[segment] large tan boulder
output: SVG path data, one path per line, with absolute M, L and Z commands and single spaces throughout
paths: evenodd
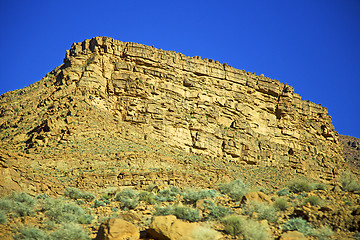
M 214 240 L 219 239 L 220 233 L 212 229 L 201 226 L 195 223 L 188 223 L 177 219 L 176 216 L 170 215 L 166 216 L 154 216 L 152 222 L 148 230 L 148 234 L 152 237 L 157 240 Z
M 289 231 L 284 233 L 280 236 L 280 240 L 306 240 L 307 238 L 305 237 L 303 233 L 296 231 Z
M 264 203 L 268 203 L 270 206 L 272 203 L 271 197 L 267 196 L 265 193 L 261 192 L 250 192 L 246 194 L 245 194 L 241 201 L 241 203 L 245 203 L 249 201 L 256 201 Z
M 102 223 L 97 234 L 96 240 L 138 240 L 140 237 L 140 233 L 138 228 L 133 224 L 122 219 L 116 218 L 109 218 Z

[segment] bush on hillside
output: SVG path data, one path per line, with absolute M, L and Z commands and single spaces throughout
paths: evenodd
M 301 218 L 292 218 L 282 226 L 282 229 L 286 231 L 293 231 L 295 230 L 300 232 L 304 234 L 305 235 L 309 235 L 312 233 L 312 229 L 308 222 L 305 220 Z
M 256 201 L 248 201 L 243 207 L 243 213 L 249 216 L 251 216 L 255 213 L 256 213 L 257 219 L 260 220 L 266 219 L 267 221 L 272 222 L 276 222 L 277 220 L 276 213 L 276 209 L 268 204 L 267 203 L 263 203 Z
M 342 187 L 344 191 L 348 191 L 350 192 L 360 190 L 360 185 L 359 185 L 357 177 L 349 171 L 347 171 L 342 174 L 340 182 L 341 182 Z
M 120 202 L 120 207 L 125 210 L 133 209 L 137 207 L 138 205 L 139 195 L 137 191 L 132 189 L 127 188 L 120 192 L 115 196 L 115 200 Z
M 242 235 L 245 240 L 264 240 L 271 239 L 271 237 L 266 227 L 260 223 L 250 219 L 246 219 L 245 217 L 235 215 L 231 215 L 224 218 L 222 221 L 225 227 L 225 231 L 229 234 L 233 236 L 237 236 Z
M 240 201 L 245 194 L 249 191 L 246 185 L 239 179 L 226 183 L 222 184 L 219 186 L 219 190 L 222 194 L 226 194 L 236 201 Z

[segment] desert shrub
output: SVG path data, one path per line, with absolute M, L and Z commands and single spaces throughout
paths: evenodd
M 232 198 L 233 200 L 237 201 L 241 200 L 244 195 L 249 191 L 246 185 L 239 179 L 227 183 L 221 184 L 219 187 L 219 191 L 224 194 L 226 194 Z
M 168 206 L 164 207 L 157 207 L 155 213 L 154 211 L 154 215 L 159 216 L 173 215 L 174 213 L 174 208 L 171 206 Z
M 13 201 L 12 201 L 8 199 L 0 199 L 0 210 L 6 213 L 10 212 L 12 209 Z
M 228 215 L 232 214 L 233 212 L 230 208 L 218 205 L 216 205 L 212 202 L 211 201 L 207 201 L 205 202 L 205 206 L 209 211 L 209 213 L 207 217 L 209 219 L 219 219 L 223 218 Z
M 316 237 L 317 237 L 318 240 L 327 240 L 331 239 L 332 235 L 334 234 L 331 228 L 327 226 L 326 226 L 313 230 L 312 235 Z
M 356 232 L 355 234 L 354 232 L 353 238 L 356 240 L 360 240 L 360 232 Z
M 309 235 L 312 233 L 312 229 L 308 222 L 305 220 L 301 218 L 292 218 L 282 226 L 282 229 L 286 231 L 293 231 L 295 230 L 300 232 L 304 234 L 305 235 Z
M 93 216 L 86 214 L 82 214 L 84 215 L 80 215 L 77 220 L 78 223 L 83 224 L 90 224 L 94 218 Z
M 160 190 L 154 198 L 159 201 L 164 202 L 175 201 L 177 196 L 181 194 L 181 193 L 180 189 L 174 186 L 172 186 L 168 188 L 163 190 Z
M 247 215 L 252 216 L 255 212 L 257 215 L 258 220 L 266 219 L 267 221 L 272 222 L 276 222 L 277 220 L 276 213 L 276 209 L 268 204 L 267 203 L 263 203 L 256 201 L 248 201 L 243 207 L 243 213 Z
M 319 197 L 315 196 L 310 196 L 308 197 L 304 200 L 304 204 L 309 203 L 311 204 L 309 205 L 316 206 L 322 206 L 323 202 L 322 201 Z
M 5 212 L 1 210 L 0 211 L 0 224 L 5 224 L 3 223 L 7 222 L 7 216 Z
M 270 239 L 270 235 L 267 228 L 263 225 L 260 223 L 253 220 L 244 218 L 245 217 L 235 215 L 231 215 L 224 218 L 222 221 L 224 223 L 225 229 L 226 232 L 233 236 L 241 235 L 243 236 L 245 240 L 263 240 Z
M 48 238 L 47 234 L 41 230 L 37 228 L 32 227 L 29 227 L 25 228 L 21 228 L 18 234 L 17 233 L 14 237 L 15 240 L 47 240 Z
M 317 190 L 326 190 L 326 186 L 324 184 L 320 183 L 315 183 L 313 186 L 314 189 Z
M 154 215 L 162 215 L 160 216 L 168 215 L 175 215 L 177 218 L 187 220 L 191 222 L 195 222 L 200 220 L 200 214 L 199 210 L 186 206 L 169 206 L 165 207 L 158 207 L 155 212 Z
M 120 192 L 115 196 L 115 200 L 120 202 L 120 206 L 121 208 L 126 210 L 129 209 L 133 209 L 137 207 L 138 205 L 138 203 L 139 195 L 137 191 L 132 189 L 124 189 L 124 190 Z
M 176 206 L 174 209 L 174 215 L 178 218 L 190 221 L 191 222 L 196 222 L 200 220 L 200 213 L 198 209 L 196 209 L 186 206 Z
M 157 201 L 155 200 L 155 196 L 152 192 L 142 191 L 139 194 L 139 200 L 142 201 L 143 201 L 147 203 L 152 205 L 156 204 Z
M 308 182 L 304 180 L 298 180 L 290 183 L 289 186 L 288 185 L 290 191 L 296 193 L 304 192 L 308 192 L 314 190 L 313 185 Z
M 21 203 L 28 206 L 34 206 L 38 203 L 37 202 L 34 198 L 27 194 L 23 192 L 16 192 L 15 194 L 14 192 L 10 198 L 11 199 L 15 202 Z
M 187 189 L 183 194 L 183 198 L 186 202 L 191 204 L 195 204 L 197 200 L 208 198 L 212 198 L 216 195 L 216 191 L 214 190 L 209 190 L 203 189 L 197 190 L 193 190 Z
M 343 190 L 351 192 L 353 191 L 360 190 L 360 185 L 359 185 L 357 177 L 349 171 L 347 171 L 343 173 L 340 180 Z
M 66 196 L 72 199 L 76 200 L 81 199 L 83 199 L 87 201 L 91 201 L 95 199 L 95 196 L 93 194 L 83 191 L 80 190 L 76 188 L 66 188 L 64 194 Z
M 46 216 L 50 218 L 50 220 L 54 221 L 57 223 L 64 223 L 77 222 L 80 220 L 78 219 L 86 218 L 90 218 L 82 215 L 86 215 L 85 214 L 83 209 L 77 205 L 70 203 L 65 202 L 63 199 L 59 198 L 60 199 L 46 199 L 43 205 L 43 210 L 47 211 L 45 212 Z
M 21 217 L 28 216 L 32 216 L 34 213 L 33 209 L 29 206 L 25 204 L 18 202 L 14 202 L 13 205 L 12 210 L 16 215 Z
M 94 203 L 93 207 L 96 208 L 101 206 L 105 206 L 106 204 L 102 201 L 95 200 Z
M 220 235 L 219 232 L 218 232 L 213 229 L 202 226 L 196 226 L 193 231 L 192 234 L 193 239 L 200 240 L 213 240 L 218 239 L 219 235 Z
M 46 194 L 40 194 L 35 198 L 40 199 L 46 199 L 50 197 Z
M 284 188 L 282 189 L 278 191 L 277 190 L 277 195 L 280 196 L 286 196 L 290 194 L 290 193 L 288 188 Z
M 56 231 L 51 233 L 50 235 L 50 239 L 53 240 L 87 240 L 91 238 L 88 235 L 81 226 L 78 225 L 73 223 L 72 223 L 64 225 L 62 228 L 61 228 Z
M 120 211 L 119 210 L 118 208 L 114 207 L 113 208 L 112 206 L 111 211 L 116 212 Z
M 284 198 L 277 198 L 274 203 L 273 206 L 275 209 L 283 211 L 287 209 L 288 207 L 288 203 L 286 199 Z

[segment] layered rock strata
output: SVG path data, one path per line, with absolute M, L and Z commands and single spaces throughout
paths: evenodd
M 0 99 L 0 128 L 2 139 L 1 148 L 34 155 L 24 156 L 23 163 L 36 162 L 37 170 L 31 165 L 32 172 L 45 172 L 50 168 L 61 168 L 78 178 L 77 185 L 84 188 L 100 176 L 92 172 L 107 164 L 102 162 L 95 166 L 93 159 L 114 162 L 115 169 L 112 174 L 101 177 L 105 183 L 115 181 L 117 185 L 131 185 L 140 178 L 151 182 L 173 174 L 178 181 L 191 179 L 192 169 L 198 168 L 209 173 L 208 181 L 219 177 L 225 166 L 239 166 L 270 167 L 328 181 L 335 179 L 344 162 L 341 144 L 326 108 L 302 99 L 291 86 L 263 76 L 237 69 L 214 60 L 197 57 L 188 57 L 172 51 L 166 51 L 140 44 L 122 42 L 106 37 L 96 37 L 73 45 L 67 52 L 63 64 L 49 73 L 40 81 L 27 88 L 2 95 Z M 206 156 L 207 166 L 195 165 L 181 155 L 190 155 Z M 137 157 L 133 160 L 121 160 L 118 156 L 119 151 L 134 151 L 133 142 L 139 148 L 134 153 Z M 153 140 L 161 143 L 175 156 L 147 157 L 158 154 L 163 147 L 148 144 Z M 16 178 L 5 166 L 2 171 L 6 179 Z M 152 173 L 151 167 L 169 168 L 165 171 Z M 73 157 L 77 155 L 89 155 L 88 159 Z M 139 149 L 149 153 L 142 158 Z M 75 174 L 81 168 L 89 173 Z M 4 155 L 4 167 L 10 158 Z M 127 169 L 137 169 L 138 173 Z
M 240 70 L 214 60 L 197 57 L 188 57 L 172 51 L 166 51 L 135 43 L 126 43 L 104 37 L 97 37 L 74 45 L 67 52 L 63 67 L 55 73 L 58 85 L 72 86 L 90 99 L 92 104 L 106 109 L 119 119 L 136 124 L 146 137 L 151 137 L 165 141 L 170 145 L 193 153 L 224 157 L 239 163 L 259 165 L 290 167 L 304 174 L 310 173 L 324 179 L 332 179 L 337 172 L 337 164 L 342 162 L 341 145 L 326 108 L 302 99 L 291 86 L 269 78 Z

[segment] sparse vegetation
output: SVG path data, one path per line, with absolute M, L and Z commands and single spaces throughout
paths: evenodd
M 14 237 L 15 240 L 48 240 L 48 236 L 46 233 L 39 229 L 34 227 L 27 227 L 25 228 L 21 228 L 18 234 L 17 233 Z
M 3 224 L 7 222 L 7 217 L 5 212 L 1 210 L 0 211 L 0 224 Z
M 241 200 L 244 195 L 249 191 L 246 185 L 239 179 L 226 183 L 222 184 L 219 186 L 219 190 L 221 193 L 229 195 L 233 200 L 237 201 Z
M 313 206 L 322 206 L 323 202 L 322 201 L 319 197 L 315 196 L 311 196 L 307 197 L 304 201 L 304 204 L 308 203 Z
M 174 186 L 172 186 L 168 188 L 163 190 L 160 190 L 155 197 L 156 200 L 163 202 L 173 201 L 177 199 L 175 198 L 181 194 L 181 193 L 180 189 Z
M 210 228 L 205 227 L 201 226 L 197 226 L 193 231 L 192 233 L 192 237 L 197 240 L 213 240 L 218 239 L 219 234 L 220 236 L 219 232 L 216 231 Z
M 345 191 L 351 192 L 355 191 L 360 190 L 360 186 L 358 182 L 358 178 L 352 173 L 349 171 L 347 171 L 343 173 L 340 180 L 342 187 Z
M 198 200 L 208 198 L 212 198 L 216 195 L 216 191 L 214 190 L 204 190 L 206 189 L 195 190 L 187 189 L 183 194 L 183 198 L 187 203 L 191 204 L 195 204 Z
M 180 206 L 170 206 L 157 208 L 155 213 L 153 214 L 158 215 L 175 215 L 177 218 L 187 220 L 191 222 L 196 222 L 200 220 L 200 214 L 199 210 L 186 206 L 182 206 L 178 205 Z
M 308 182 L 304 180 L 298 180 L 290 183 L 289 186 L 288 185 L 290 191 L 294 193 L 307 192 L 314 190 L 313 185 Z
M 323 226 L 323 227 L 313 230 L 312 233 L 313 236 L 317 237 L 318 240 L 328 240 L 332 238 L 330 237 L 332 237 L 334 233 L 330 227 L 328 226 Z
M 83 228 L 82 229 L 79 225 L 72 223 L 68 223 L 70 224 L 66 224 L 62 227 L 56 231 L 50 234 L 50 239 L 53 240 L 86 240 L 90 239 L 90 238 Z
M 277 220 L 276 213 L 276 209 L 266 203 L 262 203 L 257 201 L 248 201 L 243 207 L 243 213 L 247 215 L 251 216 L 255 213 L 256 213 L 257 219 L 260 220 L 265 219 L 270 222 L 276 222 Z
M 122 209 L 133 209 L 137 207 L 138 205 L 139 195 L 137 191 L 132 189 L 127 188 L 120 192 L 115 196 L 115 200 L 120 202 L 120 205 Z
M 286 199 L 281 197 L 279 198 L 277 198 L 274 203 L 273 206 L 274 208 L 279 210 L 282 211 L 286 210 L 287 209 L 289 204 L 288 203 Z
M 95 199 L 95 196 L 93 194 L 83 191 L 80 190 L 76 188 L 66 188 L 64 194 L 66 196 L 70 198 L 75 200 L 82 199 L 87 201 L 91 201 Z
M 292 218 L 282 226 L 282 229 L 286 231 L 293 231 L 295 230 L 300 232 L 304 234 L 305 235 L 309 235 L 312 233 L 312 229 L 309 223 L 305 220 L 301 218 Z
M 270 239 L 271 236 L 270 236 L 266 227 L 260 223 L 250 219 L 246 219 L 245 217 L 235 215 L 231 215 L 231 216 L 226 217 L 221 221 L 224 223 L 225 227 L 225 231 L 231 235 L 234 236 L 242 235 L 243 236 L 245 240 L 263 240 Z

